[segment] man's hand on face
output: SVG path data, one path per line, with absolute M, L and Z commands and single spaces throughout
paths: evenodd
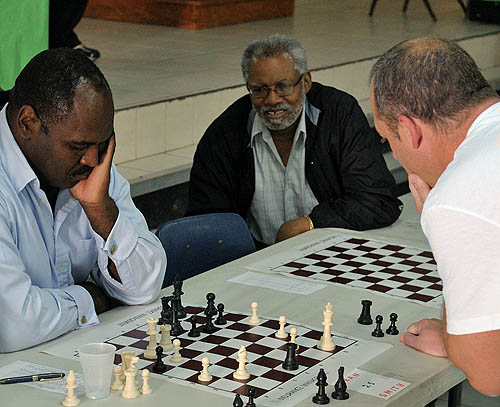
M 296 219 L 288 221 L 282 224 L 277 234 L 276 239 L 276 243 L 287 239 L 305 232 L 310 230 L 310 225 L 308 220 L 304 216 Z
M 409 186 L 412 195 L 416 205 L 417 212 L 421 215 L 424 203 L 431 189 L 429 185 L 423 181 L 417 174 L 413 173 L 408 176 Z
M 73 197 L 80 202 L 83 206 L 87 205 L 91 206 L 101 204 L 108 196 L 108 191 L 110 179 L 110 171 L 116 143 L 114 134 L 110 139 L 106 150 L 97 166 L 95 166 L 87 179 L 79 181 L 76 185 L 69 189 L 69 191 Z
M 447 353 L 443 341 L 443 322 L 438 319 L 424 319 L 413 324 L 408 327 L 408 332 L 402 333 L 400 336 L 400 341 L 406 345 L 429 355 L 440 357 L 447 357 Z

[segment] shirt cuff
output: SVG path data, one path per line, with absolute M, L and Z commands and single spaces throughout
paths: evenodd
M 77 311 L 77 321 L 79 328 L 83 327 L 95 325 L 99 323 L 99 320 L 95 311 L 93 300 L 90 294 L 82 287 L 77 285 L 73 285 L 64 288 L 63 290 L 72 298 L 76 305 Z
M 129 257 L 135 248 L 138 240 L 138 236 L 135 230 L 135 227 L 128 218 L 119 212 L 117 219 L 108 237 L 105 242 L 100 236 L 96 234 L 101 240 L 103 244 L 102 248 L 108 257 L 109 257 L 113 260 L 124 261 Z

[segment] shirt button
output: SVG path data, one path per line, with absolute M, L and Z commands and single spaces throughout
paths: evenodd
M 114 254 L 115 253 L 117 249 L 116 246 L 112 246 L 111 250 L 111 254 Z
M 84 315 L 81 319 L 81 323 L 83 324 L 87 323 L 87 319 Z

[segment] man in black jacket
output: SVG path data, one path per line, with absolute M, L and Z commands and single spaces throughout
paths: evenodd
M 400 202 L 391 192 L 394 181 L 386 166 L 363 112 L 353 97 L 337 89 L 312 82 L 304 50 L 298 41 L 274 33 L 269 37 L 257 40 L 248 46 L 242 58 L 242 69 L 249 93 L 235 102 L 210 125 L 198 145 L 191 173 L 188 215 L 215 212 L 234 212 L 240 214 L 247 222 L 256 241 L 269 244 L 286 239 L 317 227 L 335 227 L 359 230 L 383 227 L 392 224 L 400 214 Z

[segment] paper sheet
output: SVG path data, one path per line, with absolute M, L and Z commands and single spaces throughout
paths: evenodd
M 315 283 L 302 280 L 293 279 L 281 276 L 265 274 L 253 272 L 246 272 L 227 281 L 242 284 L 250 286 L 263 287 L 279 291 L 303 295 L 308 295 L 320 290 L 328 285 L 319 283 Z
M 40 382 L 32 382 L 13 384 L 8 384 L 3 386 L 15 386 L 21 384 L 31 386 L 39 389 L 63 394 L 67 394 L 66 383 L 66 377 L 70 371 L 65 371 L 60 369 L 44 366 L 19 360 L 0 368 L 0 378 L 4 378 L 22 376 L 39 374 L 44 373 L 65 373 L 66 375 L 63 379 L 59 380 Z M 75 395 L 78 396 L 84 394 L 85 392 L 83 375 L 75 372 L 77 387 L 75 390 Z
M 362 393 L 384 399 L 388 399 L 408 387 L 411 383 L 365 371 L 359 369 L 355 369 L 348 374 L 344 376 L 345 381 L 347 385 L 348 390 L 356 391 Z M 331 383 L 335 383 L 335 380 L 330 379 Z

